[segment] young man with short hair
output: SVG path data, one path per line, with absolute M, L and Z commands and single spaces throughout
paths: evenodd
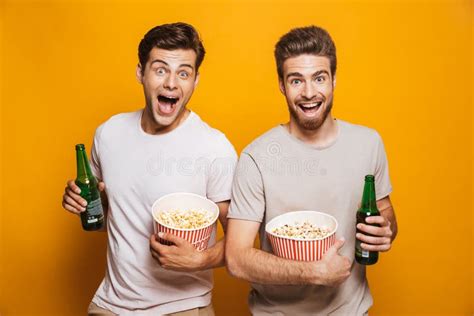
M 276 45 L 275 52 L 280 90 L 286 99 L 290 116 L 289 122 L 275 127 L 258 138 L 243 150 L 236 171 L 228 217 L 228 226 L 226 242 L 226 261 L 228 269 L 232 275 L 252 282 L 252 290 L 249 297 L 250 311 L 255 315 L 365 315 L 372 304 L 372 300 L 366 280 L 365 267 L 353 262 L 356 234 L 356 212 L 361 199 L 365 174 L 375 174 L 377 202 L 381 215 L 369 218 L 366 224 L 360 224 L 357 236 L 365 250 L 378 251 L 388 251 L 397 231 L 396 218 L 388 195 L 392 192 L 383 142 L 376 131 L 333 118 L 331 113 L 337 63 L 335 46 L 329 34 L 320 27 L 311 26 L 293 29 L 282 37 Z M 337 218 L 339 224 L 337 236 L 343 240 L 337 240 L 319 262 L 305 262 L 288 260 L 273 255 L 270 243 L 265 234 L 265 225 L 277 215 L 299 210 L 313 210 L 326 212 Z M 254 248 L 254 239 L 259 231 L 261 250 Z M 377 223 L 379 227 L 369 226 Z
M 211 303 L 212 279 L 212 268 L 224 264 L 224 240 L 215 243 L 215 230 L 207 250 L 199 252 L 188 242 L 170 234 L 165 234 L 160 237 L 175 243 L 171 246 L 160 244 L 153 232 L 153 219 L 151 215 L 151 206 L 155 200 L 166 194 L 176 192 L 191 192 L 207 197 L 219 206 L 221 223 L 225 228 L 234 168 L 237 158 L 234 148 L 222 133 L 206 124 L 197 114 L 186 108 L 199 79 L 199 68 L 206 53 L 198 34 L 192 26 L 184 23 L 158 25 L 146 34 L 139 45 L 139 62 L 136 72 L 137 79 L 143 86 L 145 101 L 144 109 L 134 112 L 115 115 L 96 129 L 91 158 L 92 169 L 100 181 L 100 188 L 106 192 L 108 245 L 106 274 L 89 307 L 89 315 L 214 315 Z M 63 207 L 76 215 L 85 210 L 85 201 L 79 195 L 79 188 L 70 180 L 63 198 Z

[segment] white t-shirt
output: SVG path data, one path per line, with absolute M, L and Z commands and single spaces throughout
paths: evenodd
M 212 270 L 196 272 L 176 272 L 163 269 L 151 255 L 149 247 L 149 239 L 153 231 L 153 221 L 151 213 L 151 207 L 154 201 L 166 194 L 176 192 L 188 192 L 205 196 L 215 202 L 230 200 L 233 174 L 237 159 L 235 150 L 224 134 L 206 124 L 193 111 L 174 131 L 161 135 L 151 135 L 144 132 L 140 124 L 143 111 L 139 111 L 115 115 L 99 127 L 96 132 L 91 157 L 91 166 L 97 177 L 105 182 L 109 205 L 107 221 L 108 239 L 107 262 L 106 274 L 93 299 L 94 303 L 117 314 L 150 315 L 166 314 L 208 305 L 211 300 L 211 292 L 213 285 Z M 215 231 L 209 245 L 215 244 Z

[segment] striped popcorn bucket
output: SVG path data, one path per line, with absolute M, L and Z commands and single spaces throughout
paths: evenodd
M 302 261 L 313 261 L 320 260 L 326 251 L 335 243 L 338 224 L 336 219 L 332 216 L 325 213 L 313 211 L 297 211 L 283 214 L 272 219 L 265 227 L 266 233 L 272 247 L 274 254 L 278 256 L 286 259 Z M 326 237 L 317 239 L 303 239 L 291 237 L 285 237 L 274 234 L 273 230 L 286 224 L 291 225 L 304 222 L 306 221 L 318 227 L 330 229 L 330 233 Z
M 152 214 L 154 221 L 154 229 L 155 233 L 161 232 L 170 233 L 186 240 L 192 244 L 199 251 L 206 250 L 212 233 L 216 225 L 216 222 L 219 215 L 219 208 L 214 202 L 202 196 L 191 193 L 183 193 L 179 192 L 166 195 L 155 201 L 152 207 Z M 183 210 L 193 210 L 206 210 L 212 214 L 212 220 L 206 226 L 195 229 L 175 228 L 164 224 L 159 221 L 159 213 L 164 211 Z M 160 242 L 167 245 L 171 245 L 172 243 L 162 239 L 159 239 Z

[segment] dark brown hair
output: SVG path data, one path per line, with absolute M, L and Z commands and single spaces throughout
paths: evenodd
M 333 78 L 336 72 L 337 62 L 335 45 L 328 32 L 322 28 L 315 26 L 309 26 L 307 27 L 295 28 L 281 37 L 277 44 L 276 44 L 274 53 L 276 61 L 278 75 L 280 80 L 283 79 L 283 64 L 286 59 L 303 54 L 310 54 L 328 57 L 330 61 L 330 66 L 331 74 Z
M 195 67 L 197 73 L 206 53 L 198 33 L 194 27 L 188 24 L 180 22 L 177 23 L 165 24 L 157 26 L 148 31 L 140 43 L 138 49 L 138 55 L 140 64 L 142 68 L 142 73 L 144 72 L 145 66 L 149 58 L 150 51 L 155 47 L 166 50 L 187 49 L 192 49 L 197 54 Z

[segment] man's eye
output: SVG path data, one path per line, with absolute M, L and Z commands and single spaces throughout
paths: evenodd
M 179 74 L 180 77 L 183 78 L 188 78 L 189 76 L 189 74 L 185 71 L 181 71 Z
M 166 73 L 166 70 L 163 68 L 158 68 L 156 71 L 156 73 L 161 75 Z
M 316 76 L 316 81 L 320 83 L 324 82 L 325 80 L 324 76 L 318 76 L 317 78 Z
M 293 85 L 299 85 L 301 82 L 301 80 L 299 79 L 294 79 L 289 82 Z

